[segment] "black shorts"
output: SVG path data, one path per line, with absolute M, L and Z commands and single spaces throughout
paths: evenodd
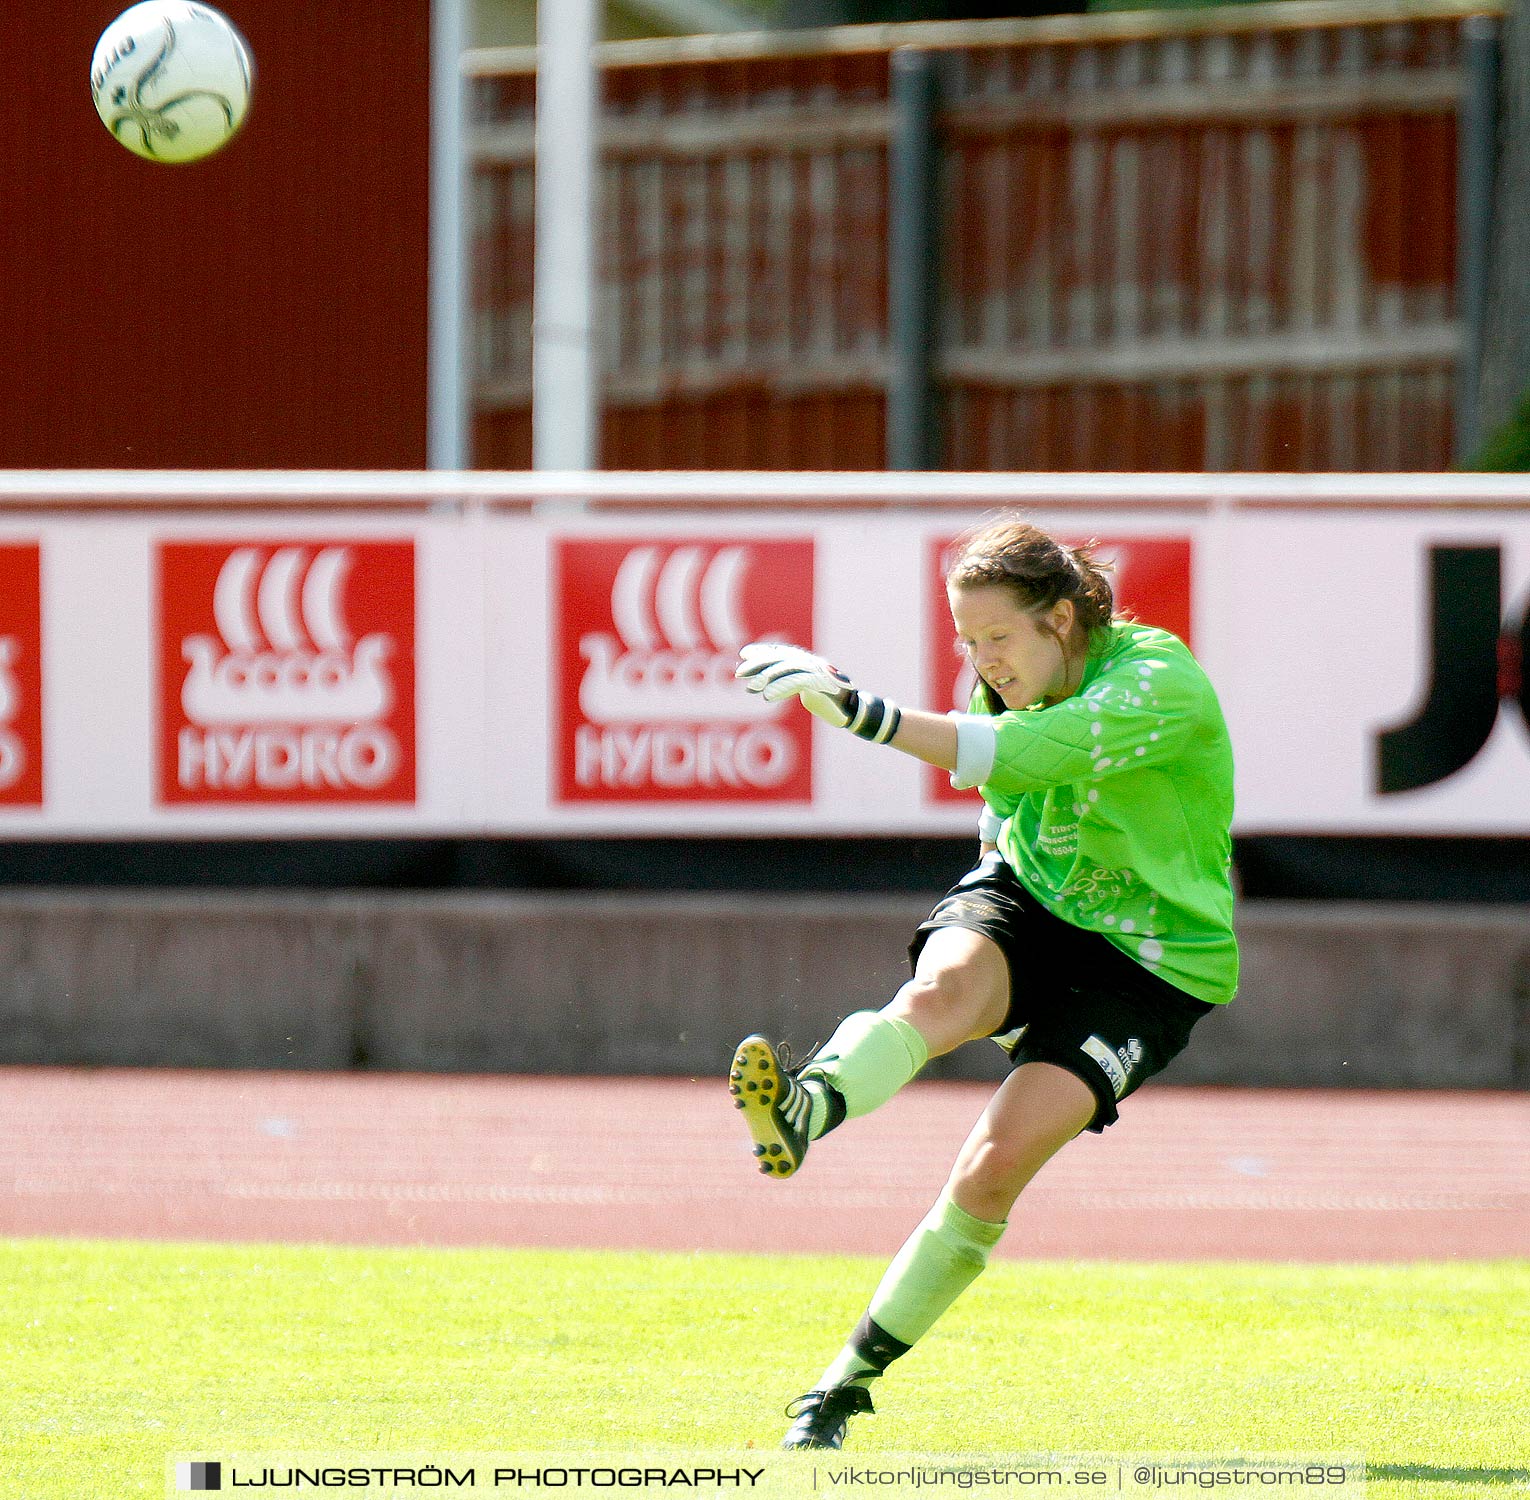
M 997 853 L 989 854 L 946 894 L 918 929 L 908 951 L 914 966 L 931 931 L 952 926 L 981 933 L 997 944 L 1009 965 L 1011 1001 L 1004 1023 L 992 1034 L 1010 1054 L 1012 1066 L 1034 1061 L 1050 1062 L 1077 1075 L 1094 1091 L 1099 1105 L 1088 1129 L 1099 1133 L 1118 1118 L 1117 1103 L 1183 1051 L 1195 1023 L 1216 1007 L 1191 996 L 1149 971 L 1104 937 L 1069 924 L 1046 910 Z

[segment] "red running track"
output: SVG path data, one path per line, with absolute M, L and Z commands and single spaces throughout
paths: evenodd
M 982 1084 L 916 1083 L 875 1116 L 843 1127 L 786 1183 L 761 1177 L 722 1081 L 0 1068 L 0 1234 L 388 1244 L 583 1246 L 891 1254 L 933 1197 L 990 1088 Z M 1175 1259 L 1378 1260 L 1530 1256 L 1530 1097 L 1510 1094 L 1149 1088 L 1103 1137 L 1082 1136 L 1049 1165 L 1023 1196 L 999 1253 L 1022 1257 Z

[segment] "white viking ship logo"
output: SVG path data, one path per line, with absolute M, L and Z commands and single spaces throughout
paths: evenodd
M 201 728 L 180 731 L 180 785 L 219 788 L 376 787 L 397 770 L 401 753 L 393 734 L 382 725 L 394 703 L 393 683 L 385 665 L 394 643 L 380 632 L 354 639 L 341 609 L 346 578 L 354 560 L 353 548 L 326 546 L 311 557 L 307 547 L 280 547 L 263 562 L 260 548 L 238 547 L 222 564 L 214 590 L 213 613 L 220 639 L 204 634 L 188 636 L 181 647 L 190 667 L 180 694 L 186 718 Z
M 584 720 L 575 735 L 576 780 L 581 786 L 774 787 L 791 774 L 797 759 L 792 738 L 778 723 L 784 708 L 741 691 L 733 675 L 740 647 L 762 631 L 751 632 L 742 615 L 742 595 L 751 555 L 747 545 L 724 546 L 709 558 L 706 547 L 643 545 L 629 550 L 618 567 L 611 591 L 611 616 L 616 633 L 596 631 L 580 636 L 579 653 L 585 664 L 577 696 Z
M 739 597 L 748 562 L 747 548 L 725 547 L 705 566 L 702 547 L 681 546 L 664 559 L 658 546 L 643 546 L 628 553 L 620 565 L 612 590 L 612 615 L 620 640 L 607 633 L 587 633 L 578 644 L 587 663 L 578 696 L 583 714 L 595 723 L 756 721 L 779 713 L 779 705 L 764 704 L 757 696 L 740 692 L 733 676 L 739 650 L 751 637 L 739 614 Z
M 382 666 L 392 644 L 384 634 L 369 635 L 352 645 L 340 612 L 340 596 L 354 555 L 348 547 L 323 548 L 304 572 L 307 550 L 291 546 L 275 552 L 262 570 L 257 549 L 241 548 L 232 552 L 220 571 L 214 593 L 214 616 L 224 645 L 205 635 L 187 637 L 182 648 L 191 668 L 181 694 L 187 717 L 201 724 L 352 724 L 385 718 L 392 702 L 391 681 Z
M 20 696 L 14 670 L 18 647 L 16 637 L 4 636 L 0 638 L 0 790 L 7 790 L 19 779 L 26 766 L 25 748 L 20 737 L 11 728 L 19 707 Z

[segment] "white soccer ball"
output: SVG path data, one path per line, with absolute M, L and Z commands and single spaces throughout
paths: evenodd
M 252 60 L 246 43 L 232 23 L 218 11 L 193 0 L 146 0 L 129 8 L 106 28 L 96 46 L 91 67 L 92 94 L 102 121 L 123 146 L 147 160 L 176 163 L 200 160 L 221 148 L 239 130 L 248 110 L 252 85 Z

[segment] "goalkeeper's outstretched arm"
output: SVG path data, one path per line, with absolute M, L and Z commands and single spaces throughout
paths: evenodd
M 945 716 L 927 711 L 907 709 L 860 689 L 828 661 L 799 647 L 781 643 L 754 643 L 743 647 L 735 674 L 748 690 L 773 703 L 797 696 L 808 710 L 836 727 L 844 728 L 874 743 L 887 744 L 922 761 L 952 772 L 958 764 L 958 735 L 955 723 Z

